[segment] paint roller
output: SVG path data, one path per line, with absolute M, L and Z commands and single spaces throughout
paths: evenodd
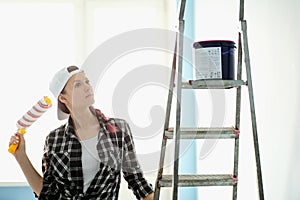
M 51 99 L 46 96 L 41 99 L 25 114 L 17 121 L 16 125 L 18 129 L 18 133 L 24 134 L 26 133 L 26 129 L 30 126 L 43 114 L 49 109 L 52 105 Z M 8 150 L 8 152 L 13 153 L 11 154 L 15 153 L 16 150 L 19 144 L 11 144 Z

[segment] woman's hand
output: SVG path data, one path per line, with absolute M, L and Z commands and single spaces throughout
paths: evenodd
M 154 193 L 151 193 L 151 194 L 144 198 L 144 200 L 153 200 L 154 198 Z
M 25 144 L 25 140 L 23 134 L 19 133 L 15 133 L 15 135 L 11 136 L 10 140 L 9 145 L 14 144 L 19 144 L 16 150 L 13 154 L 14 155 L 22 170 L 29 184 L 35 193 L 39 196 L 43 186 L 43 179 L 40 175 L 34 168 L 31 162 L 27 156 L 26 151 Z
M 19 133 L 15 133 L 13 136 L 12 135 L 9 143 L 9 147 L 12 144 L 19 144 L 16 150 L 13 154 L 17 160 L 24 156 L 25 154 L 26 156 L 25 140 L 23 134 Z

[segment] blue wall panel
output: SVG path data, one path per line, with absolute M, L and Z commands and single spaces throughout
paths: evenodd
M 0 200 L 35 200 L 36 198 L 34 196 L 33 192 L 31 188 L 27 186 L 19 186 L 17 187 L 0 187 Z

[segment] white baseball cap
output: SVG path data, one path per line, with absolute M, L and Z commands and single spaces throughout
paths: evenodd
M 74 75 L 80 72 L 84 72 L 81 70 L 74 66 L 70 66 L 73 67 L 74 67 L 72 71 L 69 72 L 68 67 L 66 67 L 62 69 L 57 72 L 56 73 L 50 83 L 49 86 L 50 91 L 53 93 L 54 97 L 58 100 L 58 98 L 58 97 L 64 88 L 69 79 Z M 59 101 L 58 101 L 57 114 L 57 116 L 59 120 L 63 120 L 69 117 L 69 114 L 64 112 L 60 109 L 60 104 L 63 104 Z

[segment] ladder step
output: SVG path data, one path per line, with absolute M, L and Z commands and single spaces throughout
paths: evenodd
M 183 139 L 228 139 L 237 138 L 239 135 L 239 130 L 233 129 L 235 128 L 231 127 L 226 128 L 222 127 L 220 128 L 181 128 L 180 131 L 180 138 Z M 169 129 L 165 131 L 165 135 L 167 138 L 168 139 L 173 139 L 174 133 L 174 128 L 169 128 Z
M 233 186 L 237 184 L 237 178 L 233 178 L 233 176 L 231 175 L 222 174 L 220 175 L 178 175 L 178 186 L 184 187 L 195 186 Z M 163 175 L 161 180 L 159 182 L 160 186 L 163 187 L 172 187 L 172 185 L 173 175 Z
M 244 80 L 191 80 L 188 82 L 183 82 L 182 84 L 182 88 L 185 89 L 227 89 L 237 87 L 244 85 L 248 85 L 247 84 Z

